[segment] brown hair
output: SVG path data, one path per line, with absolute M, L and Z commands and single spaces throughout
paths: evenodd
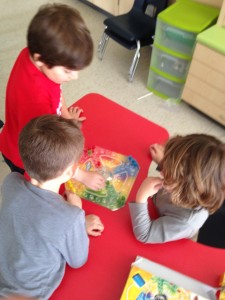
M 21 131 L 19 139 L 19 150 L 26 172 L 33 178 L 40 182 L 43 182 L 60 176 L 69 166 L 78 161 L 82 153 L 84 145 L 84 138 L 77 124 L 71 119 L 65 119 L 57 115 L 48 114 L 32 119 Z
M 48 4 L 40 7 L 40 9 L 31 21 L 28 28 L 27 37 L 28 48 L 32 57 L 35 53 L 40 54 L 40 60 L 50 68 L 56 66 L 63 66 L 72 70 L 80 70 L 89 65 L 92 60 L 93 54 L 93 42 L 90 33 L 83 20 L 79 12 L 75 9 L 66 5 L 60 4 Z
M 212 136 L 203 134 L 193 134 L 185 136 L 177 136 L 170 139 L 165 146 L 164 157 L 161 164 L 164 178 L 164 184 L 171 194 L 171 201 L 176 205 L 188 208 L 196 208 L 200 206 L 206 209 L 211 213 L 215 212 L 222 204 L 225 198 L 225 144 Z

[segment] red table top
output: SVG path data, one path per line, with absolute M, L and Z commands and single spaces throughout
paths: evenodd
M 83 207 L 87 214 L 97 214 L 106 227 L 101 237 L 90 237 L 90 249 L 88 261 L 84 266 L 78 269 L 73 269 L 68 266 L 61 284 L 51 297 L 52 300 L 72 300 L 76 299 L 83 300 L 119 300 L 128 276 L 131 264 L 135 259 L 137 255 L 142 256 L 212 286 L 218 286 L 219 277 L 225 270 L 225 253 L 224 249 L 218 249 L 202 245 L 185 239 L 163 244 L 143 244 L 137 241 L 133 235 L 129 212 L 127 205 L 117 211 L 113 211 L 83 199 Z M 126 155 L 130 155 L 136 159 L 140 166 L 140 171 L 127 201 L 134 200 L 138 188 L 143 180 L 147 175 L 151 159 L 148 148 L 150 144 L 165 142 L 168 138 L 168 133 L 165 129 L 134 113 L 106 98 L 98 94 L 88 94 L 73 105 L 83 108 L 84 114 L 87 118 L 82 127 L 86 142 L 86 147 L 99 146 Z

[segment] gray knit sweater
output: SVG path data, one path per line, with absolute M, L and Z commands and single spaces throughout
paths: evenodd
M 5 179 L 2 186 L 2 193 L 3 201 L 0 210 L 0 295 L 4 296 L 10 293 L 17 293 L 35 297 L 39 299 L 48 299 L 60 283 L 64 274 L 66 262 L 73 268 L 79 268 L 86 262 L 88 254 L 89 240 L 86 232 L 84 211 L 66 202 L 59 194 L 38 188 L 27 181 L 19 174 L 14 172 L 8 175 Z
M 130 202 L 129 206 L 133 229 L 136 238 L 140 241 L 146 243 L 162 243 L 166 242 L 180 239 L 185 238 L 193 238 L 193 237 L 204 223 L 208 217 L 208 211 L 202 208 L 192 209 L 184 208 L 173 205 L 170 200 L 170 195 L 162 189 L 152 198 L 159 215 L 159 218 L 155 219 L 156 220 L 151 219 L 148 208 L 148 202 L 140 204 L 134 202 Z

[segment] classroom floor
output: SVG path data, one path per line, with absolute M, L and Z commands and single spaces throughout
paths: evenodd
M 148 119 L 166 128 L 170 135 L 196 133 L 205 133 L 213 135 L 225 141 L 225 132 L 224 127 L 197 111 L 183 102 L 178 105 L 174 105 L 169 102 L 150 94 L 146 86 L 151 55 L 151 48 L 147 47 L 141 49 L 141 56 L 134 79 L 132 83 L 128 82 L 127 77 L 129 67 L 134 53 L 120 46 L 113 41 L 109 41 L 103 61 L 100 61 L 97 56 L 97 46 L 102 34 L 104 28 L 103 21 L 106 16 L 102 13 L 77 0 L 61 0 L 60 2 L 76 7 L 79 10 L 91 32 L 95 46 L 95 51 L 93 61 L 91 65 L 79 73 L 79 80 L 67 83 L 63 86 L 64 95 L 67 102 L 68 106 L 86 94 L 91 93 L 98 93 L 103 95 Z M 0 0 L 0 17 L 1 21 L 0 32 L 0 67 L 1 71 L 0 84 L 0 119 L 4 121 L 5 99 L 5 90 L 9 74 L 15 60 L 19 52 L 26 44 L 26 32 L 29 22 L 36 12 L 40 5 L 50 2 L 43 0 L 21 0 L 15 5 L 15 0 Z M 0 157 L 0 181 L 1 183 L 5 175 L 9 173 L 9 170 Z

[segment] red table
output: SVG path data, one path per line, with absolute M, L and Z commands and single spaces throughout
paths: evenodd
M 138 255 L 142 256 L 210 285 L 218 286 L 218 276 L 225 271 L 225 250 L 205 246 L 185 239 L 163 244 L 143 244 L 137 241 L 133 235 L 129 213 L 128 205 L 116 211 L 112 211 L 83 199 L 83 207 L 87 214 L 92 213 L 98 215 L 104 224 L 105 229 L 101 237 L 91 237 L 89 258 L 86 264 L 79 269 L 73 269 L 67 266 L 65 275 L 60 285 L 51 298 L 53 300 L 119 300 L 121 295 L 132 263 Z M 140 165 L 140 171 L 130 195 L 128 201 L 135 199 L 136 192 L 142 181 L 146 177 L 151 160 L 148 149 L 151 143 L 163 143 L 169 138 L 166 130 L 132 112 L 110 100 L 98 94 L 88 94 L 74 104 L 84 109 L 84 113 L 87 118 L 83 125 L 83 130 L 87 147 L 99 146 L 127 155 L 132 155 Z

